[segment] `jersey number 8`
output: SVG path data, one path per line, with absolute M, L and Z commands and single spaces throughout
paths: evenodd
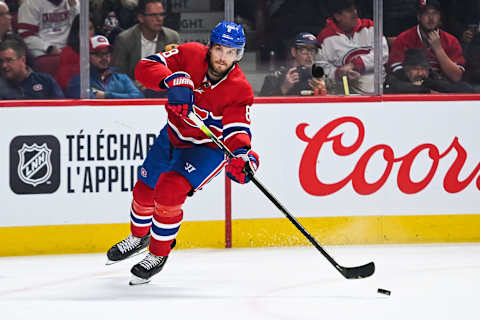
M 162 53 L 162 55 L 166 58 L 167 58 L 171 56 L 179 53 L 178 49 L 176 48 L 173 49 Z

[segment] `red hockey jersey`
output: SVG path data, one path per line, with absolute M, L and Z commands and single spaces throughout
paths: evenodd
M 158 53 L 142 59 L 138 64 L 135 71 L 135 78 L 146 87 L 158 91 L 162 90 L 159 86 L 162 79 L 174 72 L 180 71 L 187 72 L 191 77 L 194 84 L 194 111 L 212 131 L 217 137 L 221 138 L 231 151 L 243 146 L 250 146 L 251 137 L 250 128 L 250 107 L 253 103 L 253 91 L 245 76 L 239 66 L 235 64 L 228 74 L 214 85 L 206 77 L 208 66 L 207 55 L 209 47 L 195 42 L 190 42 L 181 45 L 174 49 L 166 52 Z M 182 120 L 170 113 L 168 117 L 168 134 L 173 145 L 180 148 L 187 148 L 193 145 L 203 144 L 213 148 L 217 147 L 188 119 Z

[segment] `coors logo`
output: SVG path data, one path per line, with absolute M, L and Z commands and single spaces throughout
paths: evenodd
M 13 192 L 20 194 L 30 194 L 53 193 L 58 189 L 60 182 L 60 145 L 58 139 L 50 135 L 45 135 L 41 136 L 18 136 L 14 138 L 10 144 L 10 186 Z

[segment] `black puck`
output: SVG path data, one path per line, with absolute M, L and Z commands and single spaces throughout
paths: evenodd
M 379 288 L 377 290 L 378 293 L 390 296 L 391 295 L 391 291 L 385 289 Z

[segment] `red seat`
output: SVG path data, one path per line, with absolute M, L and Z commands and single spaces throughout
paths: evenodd
M 60 60 L 60 55 L 43 55 L 36 58 L 35 57 L 34 68 L 36 71 L 49 74 L 55 77 L 56 75 Z

